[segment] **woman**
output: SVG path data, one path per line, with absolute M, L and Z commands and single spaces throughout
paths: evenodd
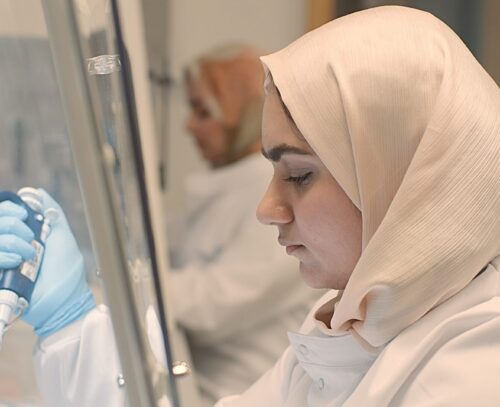
M 500 208 L 500 96 L 498 88 L 451 29 L 427 13 L 400 7 L 385 7 L 365 11 L 334 21 L 306 35 L 283 50 L 262 59 L 267 75 L 263 133 L 263 153 L 274 166 L 274 176 L 257 212 L 261 222 L 276 226 L 287 252 L 299 259 L 302 276 L 311 286 L 343 290 L 336 298 L 321 300 L 298 334 L 289 334 L 291 345 L 276 366 L 241 396 L 223 400 L 217 406 L 384 406 L 388 405 L 495 406 L 500 399 Z
M 332 22 L 308 34 L 280 52 L 263 58 L 267 76 L 264 112 L 263 151 L 273 164 L 275 174 L 258 210 L 259 220 L 276 226 L 286 251 L 299 259 L 302 277 L 312 286 L 341 289 L 341 295 L 320 300 L 298 334 L 290 333 L 291 344 L 278 363 L 244 394 L 219 401 L 219 407 L 282 406 L 348 406 L 497 405 L 500 398 L 498 358 L 500 351 L 500 136 L 500 98 L 498 88 L 455 35 L 445 25 L 426 13 L 401 7 L 385 7 L 357 13 Z

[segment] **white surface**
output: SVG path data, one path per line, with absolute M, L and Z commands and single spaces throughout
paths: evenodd
M 183 67 L 201 54 L 217 46 L 229 43 L 242 42 L 254 45 L 262 49 L 265 54 L 283 47 L 304 33 L 305 29 L 305 0 L 249 0 L 245 1 L 223 0 L 208 1 L 184 0 L 172 2 L 168 23 L 171 35 L 168 46 L 171 50 L 169 71 L 175 82 L 172 88 L 168 114 L 168 129 L 169 139 L 166 154 L 167 153 L 169 208 L 175 212 L 183 208 L 186 203 L 183 189 L 184 179 L 187 174 L 205 167 L 188 134 L 183 127 L 187 114 L 187 105 L 182 80 Z
M 42 2 L 34 0 L 14 1 L 4 1 L 0 2 L 0 36 L 27 37 L 46 37 L 48 36 L 43 13 Z

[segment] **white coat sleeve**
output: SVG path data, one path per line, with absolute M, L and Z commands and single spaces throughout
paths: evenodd
M 105 306 L 101 305 L 91 311 L 82 319 L 40 341 L 37 345 L 34 353 L 35 373 L 44 404 L 48 406 L 82 407 L 93 406 L 121 407 L 126 405 L 126 389 L 118 385 L 118 378 L 121 373 L 120 363 L 117 351 L 110 317 Z
M 306 287 L 300 277 L 297 260 L 285 255 L 283 248 L 278 245 L 275 234 L 265 226 L 259 224 L 253 217 L 245 222 L 240 233 L 216 260 L 207 265 L 193 265 L 170 273 L 171 281 L 171 294 L 176 318 L 180 325 L 195 336 L 199 342 L 206 343 L 217 342 L 226 337 L 263 321 L 275 318 L 292 309 L 298 307 L 307 310 L 313 299 L 317 298 L 318 293 Z

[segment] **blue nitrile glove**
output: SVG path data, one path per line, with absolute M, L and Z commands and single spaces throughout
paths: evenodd
M 23 221 L 27 218 L 28 214 L 25 209 L 9 201 L 0 202 L 0 269 L 12 269 L 18 266 L 22 261 L 31 259 L 35 256 L 35 251 L 30 242 L 34 239 L 34 234 L 28 226 Z
M 61 208 L 44 190 L 40 189 L 43 200 L 43 210 L 54 208 L 59 211 L 59 217 L 51 226 L 51 231 L 45 245 L 45 251 L 42 264 L 29 306 L 22 316 L 23 320 L 33 326 L 36 334 L 40 336 L 45 336 L 57 331 L 82 317 L 88 312 L 95 307 L 95 301 L 85 279 L 85 271 L 83 259 Z M 27 240 L 26 231 L 21 232 L 22 227 L 18 225 L 10 231 L 16 235 L 17 239 L 3 235 L 11 243 L 7 255 L 7 260 L 14 254 L 26 258 L 28 254 L 21 251 L 21 245 L 19 240 Z M 0 219 L 5 216 L 12 222 L 13 215 L 12 205 L 0 207 Z M 5 268 L 0 260 L 0 268 Z M 23 219 L 18 213 L 17 218 Z

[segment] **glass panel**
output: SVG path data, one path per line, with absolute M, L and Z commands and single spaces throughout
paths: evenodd
M 27 185 L 45 188 L 63 207 L 86 261 L 90 282 L 98 300 L 103 297 L 95 271 L 96 265 L 85 220 L 82 195 L 79 188 L 63 110 L 49 44 L 55 39 L 48 36 L 41 3 L 36 0 L 17 2 L 13 0 L 0 3 L 0 171 L 2 178 L 0 189 L 15 191 Z M 151 247 L 147 244 L 151 241 L 145 222 L 143 202 L 138 176 L 135 150 L 131 140 L 131 130 L 122 80 L 123 62 L 118 55 L 116 34 L 109 1 L 74 1 L 83 55 L 82 61 L 91 89 L 92 105 L 100 130 L 100 144 L 104 150 L 107 163 L 112 163 L 111 187 L 121 223 L 120 227 L 126 260 L 128 277 L 134 297 L 129 299 L 137 312 L 145 355 L 142 368 L 155 392 L 154 399 L 161 400 L 175 386 L 168 381 L 166 372 L 147 344 L 146 313 L 153 310 L 159 315 L 157 293 L 152 272 Z M 35 383 L 31 360 L 35 337 L 30 328 L 23 323 L 16 323 L 5 336 L 4 346 L 0 353 L 0 405 L 40 405 L 41 401 Z
M 97 279 L 95 275 L 95 262 L 85 221 L 81 196 L 71 155 L 66 125 L 50 51 L 50 46 L 41 4 L 38 0 L 27 0 L 22 2 L 8 1 L 0 3 L 0 170 L 1 177 L 0 189 L 15 191 L 25 186 L 43 187 L 62 205 L 85 258 L 90 282 L 98 295 Z M 41 403 L 33 374 L 32 351 L 36 338 L 29 326 L 23 323 L 17 323 L 7 332 L 0 354 L 0 405 L 33 405 Z
M 152 274 L 151 256 L 144 221 L 142 206 L 147 204 L 141 200 L 141 193 L 137 176 L 137 163 L 131 136 L 132 131 L 127 109 L 126 98 L 123 87 L 124 64 L 129 63 L 120 59 L 117 43 L 116 31 L 109 1 L 75 1 L 78 25 L 81 36 L 82 51 L 91 88 L 96 115 L 99 119 L 103 137 L 101 144 L 113 163 L 113 181 L 112 185 L 119 200 L 119 208 L 124 224 L 127 264 L 134 296 L 133 301 L 137 311 L 141 325 L 144 343 L 148 343 L 146 321 L 146 313 L 152 309 L 159 316 L 158 306 Z M 160 400 L 167 390 L 167 378 L 165 370 L 159 365 L 149 346 L 147 346 L 147 364 L 154 380 L 153 386 L 156 400 Z
M 113 44 L 115 41 L 111 17 L 104 7 L 83 7 L 87 3 L 80 1 L 77 16 L 80 22 L 84 55 L 86 67 L 90 80 L 90 85 L 94 87 L 94 94 L 99 99 L 94 101 L 99 110 L 101 120 L 99 124 L 104 130 L 105 139 L 101 141 L 113 165 L 113 185 L 116 195 L 119 199 L 119 207 L 124 223 L 127 240 L 127 257 L 130 268 L 131 277 L 134 282 L 134 289 L 141 315 L 151 305 L 156 306 L 150 272 L 150 257 L 142 216 L 140 196 L 134 160 L 131 149 L 130 140 L 130 133 L 125 113 L 124 98 L 121 87 L 121 61 Z M 100 19 L 102 24 L 96 24 Z

